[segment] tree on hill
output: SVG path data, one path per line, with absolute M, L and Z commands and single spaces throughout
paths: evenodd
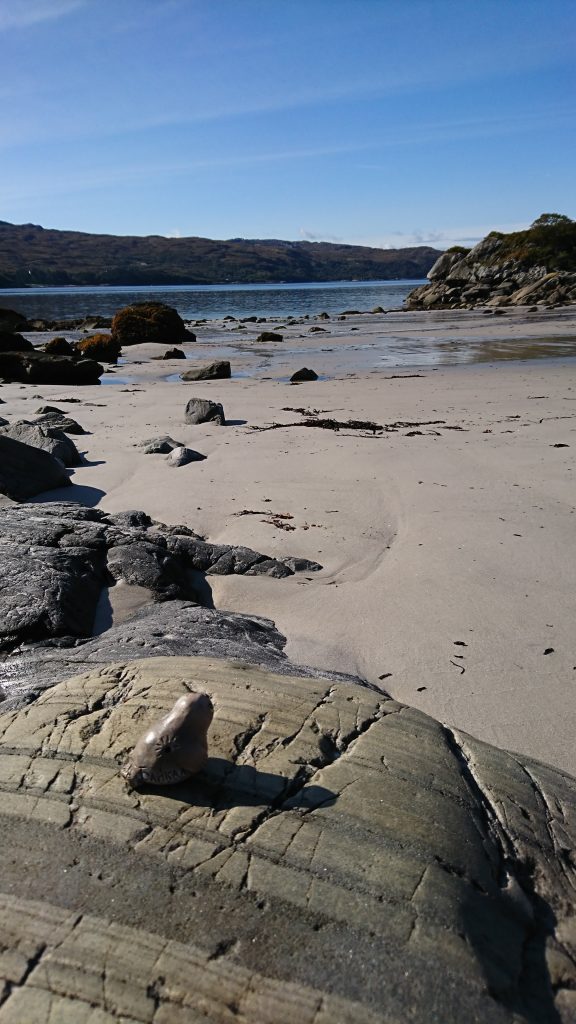
M 575 223 L 570 218 L 565 215 L 556 213 L 543 213 L 532 223 L 531 228 L 547 227 L 551 227 Z

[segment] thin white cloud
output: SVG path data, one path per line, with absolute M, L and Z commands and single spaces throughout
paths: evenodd
M 353 244 L 388 249 L 393 249 L 425 245 L 440 249 L 445 249 L 457 245 L 471 247 L 476 244 L 491 231 L 499 231 L 505 233 L 526 229 L 529 225 L 527 221 L 512 223 L 495 223 L 479 225 L 470 225 L 427 229 L 415 228 L 410 232 L 392 231 L 369 237 L 365 236 L 347 240 Z
M 300 238 L 306 241 L 313 241 L 311 242 L 319 241 L 341 243 L 344 241 L 341 237 L 324 232 L 314 231 L 301 227 L 299 231 Z
M 0 32 L 12 29 L 22 29 L 43 21 L 52 20 L 65 16 L 86 5 L 86 0 L 2 0 L 0 7 Z
M 340 155 L 361 150 L 363 146 L 338 145 L 305 149 L 290 149 L 238 155 L 230 155 L 188 161 L 184 160 L 153 164 L 143 164 L 103 167 L 97 170 L 83 171 L 76 168 L 69 179 L 60 174 L 51 180 L 44 173 L 40 178 L 32 177 L 25 181 L 21 178 L 17 181 L 12 181 L 1 190 L 3 203 L 23 201 L 41 196 L 54 196 L 145 181 L 160 181 L 165 178 L 185 175 L 212 168 L 246 167 L 297 160 L 312 159 Z
M 415 145 L 426 145 L 433 143 L 480 139 L 541 132 L 562 127 L 573 127 L 576 111 L 573 105 L 563 108 L 556 105 L 523 111 L 513 111 L 493 117 L 454 119 L 436 122 L 432 121 L 414 124 L 390 133 L 378 140 L 378 149 L 384 150 L 396 147 Z M 373 161 L 359 165 L 359 169 L 370 170 L 387 170 L 389 165 L 380 161 Z

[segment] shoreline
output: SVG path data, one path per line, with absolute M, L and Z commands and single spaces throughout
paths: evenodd
M 313 359 L 313 367 L 323 378 L 388 370 L 392 372 L 422 371 L 454 365 L 576 356 L 576 306 L 530 312 L 521 308 L 498 315 L 484 311 L 395 311 L 322 317 L 270 318 L 257 322 L 215 320 L 205 323 L 189 322 L 198 340 L 178 346 L 194 364 L 224 357 L 232 362 L 232 374 L 259 379 L 274 374 L 282 379 L 288 377 L 301 366 L 300 359 Z M 142 345 L 124 348 L 119 364 L 128 375 L 159 381 L 190 366 L 181 360 L 154 362 L 155 374 L 146 364 L 153 356 L 162 356 L 162 345 Z M 56 334 L 75 342 L 93 332 L 69 331 L 23 332 L 35 345 L 40 346 Z M 259 333 L 269 330 L 283 334 L 282 342 L 258 342 Z M 113 383 L 113 377 L 107 372 L 105 383 Z

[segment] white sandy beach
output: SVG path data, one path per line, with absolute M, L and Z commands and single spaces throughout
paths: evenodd
M 287 652 L 293 661 L 362 675 L 399 699 L 484 740 L 541 759 L 575 774 L 576 668 L 574 577 L 576 406 L 576 362 L 568 360 L 489 363 L 485 365 L 353 370 L 350 345 L 372 343 L 374 327 L 417 337 L 435 329 L 447 341 L 491 335 L 495 346 L 521 338 L 565 337 L 566 347 L 574 343 L 576 315 L 573 309 L 495 319 L 467 314 L 404 314 L 326 322 L 327 334 L 304 334 L 310 324 L 290 329 L 292 354 L 285 355 L 285 341 L 268 358 L 247 338 L 245 352 L 232 356 L 233 370 L 252 372 L 257 362 L 267 361 L 254 375 L 192 385 L 160 379 L 192 364 L 147 361 L 162 351 L 157 345 L 125 349 L 126 363 L 115 370 L 132 384 L 81 388 L 2 386 L 3 414 L 30 417 L 39 404 L 76 396 L 78 404 L 63 405 L 90 433 L 76 439 L 89 463 L 73 472 L 75 486 L 50 495 L 98 505 L 108 511 L 137 508 L 166 523 L 184 523 L 214 542 L 242 543 L 273 555 L 299 555 L 321 561 L 323 572 L 281 580 L 252 577 L 208 577 L 216 607 L 271 617 L 288 639 Z M 357 419 L 380 423 L 442 421 L 375 434 L 300 427 L 262 431 L 251 428 L 302 420 L 302 414 L 286 408 L 310 408 L 338 420 Z M 136 443 L 165 433 L 208 456 L 205 462 L 170 469 L 163 456 L 142 454 Z M 229 425 L 184 425 L 184 406 L 193 395 L 223 402 Z M 200 364 L 218 356 L 224 333 L 236 344 L 240 335 L 213 325 L 199 331 L 197 344 L 185 346 Z M 294 387 L 280 379 L 305 364 L 330 378 Z M 293 517 L 273 521 L 274 513 Z

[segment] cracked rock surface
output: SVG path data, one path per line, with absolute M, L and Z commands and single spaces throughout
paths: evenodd
M 160 657 L 99 667 L 60 683 L 22 710 L 0 716 L 0 1023 L 31 1020 L 178 1024 L 191 1021 L 327 1024 L 331 1022 L 516 1022 L 570 1024 L 576 1017 L 576 931 L 574 920 L 576 782 L 562 772 L 483 744 L 383 695 L 346 681 L 283 676 L 243 663 L 205 658 Z M 117 769 L 144 729 L 190 689 L 207 691 L 215 706 L 207 767 L 198 777 L 180 785 L 135 793 L 126 790 Z
M 160 604 L 147 605 L 122 624 L 112 627 L 93 639 L 76 641 L 68 638 L 48 644 L 31 644 L 17 650 L 0 665 L 0 683 L 4 691 L 4 703 L 0 703 L 0 711 L 23 706 L 44 690 L 65 678 L 84 670 L 86 666 L 102 666 L 121 659 L 142 659 L 150 657 L 196 655 L 231 659 L 260 665 L 282 674 L 300 674 L 302 669 L 292 664 L 283 653 L 286 639 L 269 619 L 206 608 L 190 602 L 174 600 Z M 310 669 L 310 674 L 323 678 L 327 673 Z

